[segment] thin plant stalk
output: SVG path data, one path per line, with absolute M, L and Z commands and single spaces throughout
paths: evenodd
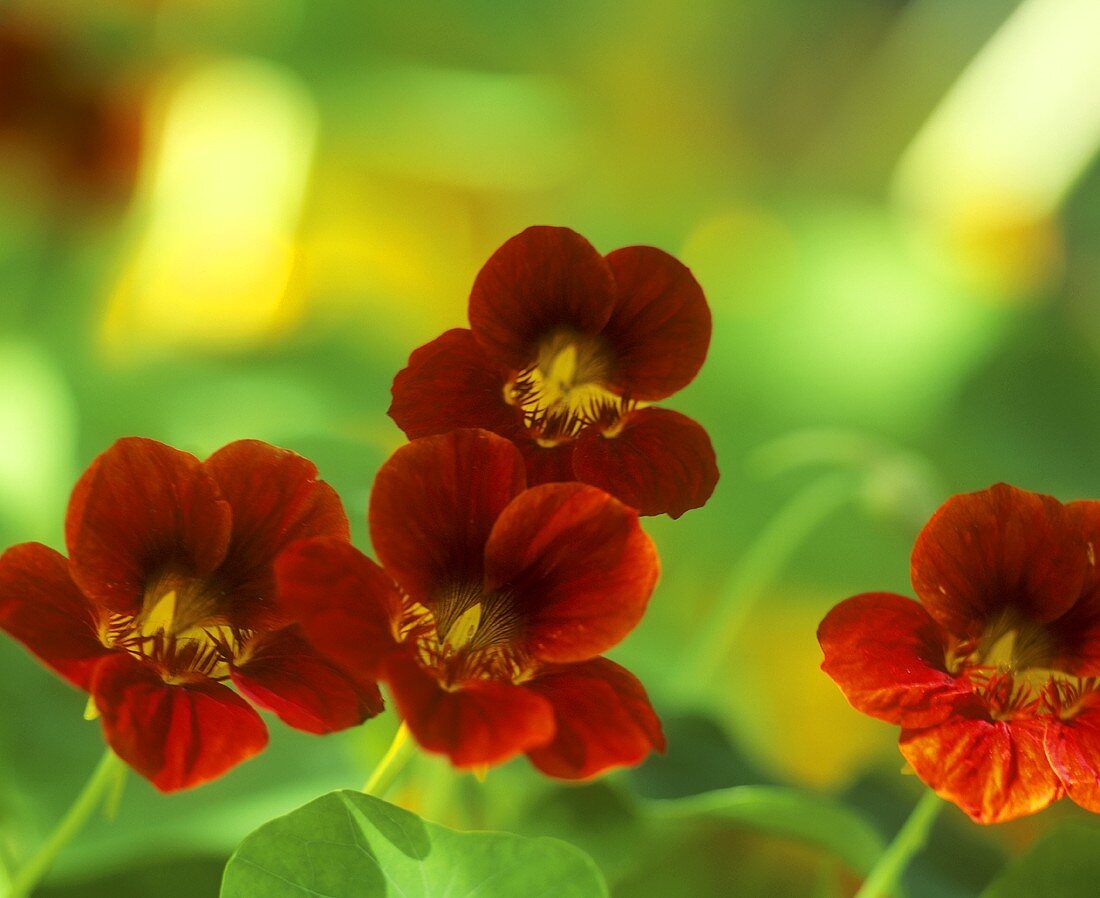
M 125 771 L 124 763 L 108 748 L 85 785 L 64 816 L 42 846 L 15 874 L 6 893 L 8 898 L 27 898 L 49 870 L 56 858 L 67 844 L 81 831 L 95 811 L 100 807 Z
M 856 495 L 858 479 L 846 471 L 821 477 L 795 496 L 771 519 L 748 549 L 723 592 L 708 624 L 699 629 L 699 637 L 687 656 L 682 681 L 686 687 L 709 680 L 718 669 L 740 632 L 764 589 L 783 569 L 798 549 L 826 519 Z
M 925 846 L 933 824 L 944 802 L 929 788 L 916 805 L 908 818 L 876 863 L 854 898 L 880 898 L 894 892 L 913 857 Z
M 384 797 L 415 751 L 415 744 L 410 736 L 407 724 L 402 722 L 385 754 L 372 772 L 363 788 L 364 793 L 380 798 Z

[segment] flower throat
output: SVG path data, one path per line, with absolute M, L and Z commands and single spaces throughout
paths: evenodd
M 965 677 L 988 706 L 993 719 L 1007 720 L 1017 716 L 1053 715 L 1065 719 L 1071 718 L 1089 702 L 1098 688 L 1094 678 L 1079 678 L 1053 667 L 1057 654 L 1057 646 L 1051 632 L 1041 624 L 1025 620 L 1018 614 L 1006 612 L 988 626 L 979 638 L 960 643 L 946 656 L 949 673 Z
M 603 385 L 611 372 L 605 348 L 594 338 L 560 332 L 541 343 L 535 363 L 522 371 L 505 386 L 505 400 L 523 410 L 525 425 L 535 436 L 540 445 L 551 447 L 575 438 L 587 425 L 601 424 L 610 429 L 632 405 L 629 400 L 614 394 Z

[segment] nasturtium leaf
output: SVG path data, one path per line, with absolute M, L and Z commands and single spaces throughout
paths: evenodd
M 1052 827 L 1023 855 L 1012 860 L 1003 871 L 981 894 L 980 898 L 1034 898 L 1039 895 L 1054 898 L 1095 898 L 1100 877 L 1100 826 L 1063 822 Z
M 607 887 L 593 861 L 579 849 L 552 838 L 529 838 L 507 833 L 481 832 L 461 833 L 427 821 L 376 798 L 347 790 L 331 793 L 259 828 L 245 839 L 227 863 L 220 898 L 302 898 L 306 896 L 332 898 L 511 898 L 520 894 L 528 898 L 607 898 Z

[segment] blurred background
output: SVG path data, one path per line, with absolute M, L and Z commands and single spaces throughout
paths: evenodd
M 389 383 L 412 349 L 465 320 L 467 293 L 478 268 L 501 242 L 531 224 L 569 225 L 604 251 L 639 242 L 672 251 L 695 271 L 716 320 L 709 360 L 694 385 L 665 403 L 700 420 L 713 436 L 723 477 L 710 504 L 677 521 L 647 520 L 663 559 L 663 576 L 645 621 L 613 655 L 645 681 L 670 736 L 668 755 L 589 786 L 562 787 L 536 776 L 521 758 L 479 782 L 429 758 L 416 759 L 390 799 L 448 825 L 562 836 L 594 855 L 617 896 L 736 895 L 846 896 L 921 793 L 896 750 L 897 729 L 855 713 L 819 669 L 816 623 L 840 599 L 869 589 L 908 592 L 908 555 L 919 527 L 947 496 L 1002 480 L 1067 499 L 1100 496 L 1100 102 L 1100 6 L 1091 0 L 660 0 L 509 3 L 498 0 L 409 0 L 401 4 L 283 0 L 0 0 L 0 544 L 40 540 L 60 548 L 68 490 L 91 459 L 121 435 L 148 435 L 203 456 L 236 437 L 262 438 L 309 456 L 344 498 L 361 549 L 372 475 L 403 437 L 386 416 Z M 97 821 L 63 856 L 42 896 L 213 896 L 227 855 L 251 828 L 333 788 L 359 787 L 397 726 L 389 713 L 354 732 L 318 740 L 273 723 L 271 749 L 211 786 L 166 798 L 132 775 L 113 821 Z M 0 855 L 12 866 L 42 841 L 103 750 L 98 725 L 81 720 L 84 699 L 7 639 L 0 641 Z M 906 883 L 911 898 L 978 897 L 1009 860 L 1091 818 L 1065 802 L 1034 818 L 983 829 L 948 807 Z M 784 795 L 819 804 L 835 844 L 791 820 Z

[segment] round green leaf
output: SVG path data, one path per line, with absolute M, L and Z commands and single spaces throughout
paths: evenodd
M 404 898 L 539 898 L 607 898 L 607 887 L 593 861 L 577 848 L 556 839 L 524 837 L 507 833 L 482 832 L 462 833 L 429 822 L 378 799 L 360 793 L 343 791 L 328 794 L 259 828 L 242 842 L 227 864 L 220 898 L 303 898 L 370 898 L 388 896 Z

